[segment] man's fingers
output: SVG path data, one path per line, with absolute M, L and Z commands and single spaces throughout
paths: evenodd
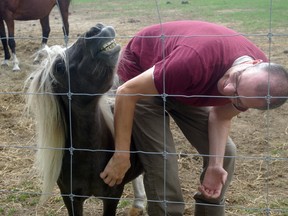
M 116 181 L 114 180 L 112 180 L 108 183 L 107 184 L 111 187 L 113 187 L 115 185 Z
M 112 180 L 111 176 L 110 178 L 109 175 L 108 175 L 104 178 L 103 179 L 106 184 L 110 184 L 110 183 Z
M 120 179 L 116 181 L 117 186 L 118 185 L 121 184 L 123 179 Z
M 108 175 L 104 172 L 106 171 L 104 171 L 100 173 L 100 177 L 104 180 L 107 176 Z
M 121 184 L 124 177 L 124 176 L 120 178 L 118 177 L 109 175 L 109 173 L 105 173 L 105 172 L 104 170 L 101 174 L 100 172 L 100 176 L 106 184 L 107 184 L 111 187 L 115 186 L 116 183 L 118 185 Z
M 108 175 L 105 176 L 107 177 L 102 178 L 105 183 L 111 187 L 113 187 L 115 185 L 116 181 L 113 177 L 111 177 Z
M 202 185 L 198 187 L 199 192 L 201 192 L 204 197 L 209 198 L 214 198 L 212 199 L 216 198 L 215 199 L 219 197 L 221 193 L 221 190 L 211 190 L 207 188 Z
M 129 162 L 127 165 L 126 163 L 122 164 L 121 160 L 117 162 L 117 160 L 116 160 L 112 157 L 106 166 L 103 172 L 100 173 L 100 176 L 103 181 L 111 187 L 115 186 L 117 183 L 117 185 L 121 184 L 124 178 L 127 169 L 129 169 L 130 165 L 130 161 L 127 162 Z
M 215 191 L 214 192 L 211 196 L 211 198 L 215 199 L 219 197 L 220 195 L 220 191 L 217 190 Z

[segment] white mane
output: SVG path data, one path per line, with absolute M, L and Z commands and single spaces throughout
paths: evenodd
M 63 149 L 65 146 L 65 138 L 66 126 L 61 115 L 61 111 L 55 96 L 53 95 L 52 88 L 52 83 L 55 82 L 52 72 L 53 63 L 58 54 L 65 60 L 65 53 L 63 48 L 59 46 L 54 46 L 50 48 L 46 47 L 42 51 L 48 56 L 42 63 L 39 69 L 31 74 L 30 78 L 27 79 L 26 83 L 31 82 L 27 91 L 27 102 L 28 110 L 30 110 L 34 113 L 36 121 L 37 141 L 36 167 L 38 168 L 39 173 L 43 179 L 42 194 L 40 201 L 44 202 L 51 193 L 60 173 L 62 163 Z

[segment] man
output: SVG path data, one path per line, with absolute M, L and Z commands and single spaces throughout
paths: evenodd
M 125 173 L 130 168 L 129 153 L 132 130 L 137 149 L 142 152 L 139 155 L 144 168 L 144 182 L 148 200 L 148 214 L 157 216 L 164 215 L 183 215 L 184 208 L 182 195 L 178 175 L 177 159 L 173 140 L 169 125 L 169 117 L 171 116 L 189 141 L 203 157 L 203 172 L 200 178 L 199 192 L 194 197 L 196 202 L 195 215 L 200 216 L 219 216 L 225 214 L 224 203 L 224 194 L 233 177 L 236 148 L 229 136 L 230 124 L 233 117 L 249 108 L 264 109 L 276 108 L 284 103 L 288 94 L 288 74 L 282 66 L 270 63 L 262 51 L 249 41 L 238 33 L 225 27 L 210 23 L 197 21 L 175 21 L 145 28 L 132 38 L 124 50 L 119 62 L 118 75 L 123 84 L 118 88 L 115 104 L 115 143 L 116 151 L 103 172 L 100 175 L 104 182 L 112 186 L 121 182 Z

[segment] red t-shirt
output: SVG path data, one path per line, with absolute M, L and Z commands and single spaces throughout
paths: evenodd
M 195 106 L 216 106 L 223 105 L 231 101 L 226 98 L 216 97 L 221 95 L 217 89 L 217 82 L 232 65 L 235 60 L 244 55 L 252 57 L 254 59 L 261 59 L 267 62 L 265 54 L 250 41 L 236 32 L 223 26 L 201 21 L 175 21 L 146 27 L 134 36 L 123 51 L 118 66 L 118 74 L 121 80 L 126 81 L 140 74 L 155 65 L 154 76 L 155 86 L 160 94 L 164 93 L 185 103 Z

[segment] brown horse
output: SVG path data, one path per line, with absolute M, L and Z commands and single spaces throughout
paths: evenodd
M 126 183 L 134 179 L 142 173 L 142 166 L 136 154 L 132 152 L 130 157 L 131 166 L 121 184 L 110 188 L 100 177 L 100 172 L 102 172 L 113 154 L 114 148 L 113 114 L 109 104 L 103 95 L 110 90 L 114 80 L 114 75 L 120 50 L 114 39 L 116 34 L 113 27 L 97 24 L 84 34 L 72 45 L 65 49 L 59 46 L 45 47 L 48 56 L 43 61 L 39 69 L 32 73 L 28 93 L 28 104 L 36 116 L 38 140 L 37 166 L 43 179 L 43 192 L 42 201 L 51 193 L 56 182 L 60 188 L 61 194 L 70 216 L 83 216 L 83 202 L 92 195 L 103 200 L 103 215 L 112 216 L 116 214 L 116 208 Z M 133 213 L 137 215 L 137 208 L 144 209 L 145 193 L 141 184 L 143 184 L 141 177 L 133 181 L 134 192 L 135 196 Z M 136 151 L 133 141 L 131 150 Z
M 54 6 L 57 5 L 59 8 L 64 25 L 63 30 L 65 38 L 67 38 L 69 33 L 68 14 L 68 10 L 71 0 L 8 0 L 0 0 L 0 35 L 4 51 L 4 60 L 1 65 L 8 65 L 8 61 L 11 57 L 8 47 L 8 44 L 12 52 L 13 60 L 13 71 L 20 70 L 19 63 L 17 58 L 15 49 L 16 45 L 14 38 L 14 20 L 26 21 L 29 20 L 39 20 L 42 28 L 42 46 L 46 46 L 50 31 L 49 19 L 49 15 Z M 8 39 L 6 36 L 4 21 L 6 23 L 8 31 Z

